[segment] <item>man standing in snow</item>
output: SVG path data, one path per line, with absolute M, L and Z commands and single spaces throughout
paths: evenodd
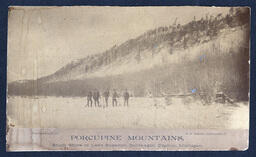
M 109 90 L 106 90 L 103 94 L 103 95 L 105 99 L 105 102 L 107 108 L 108 106 L 108 102 L 109 94 Z
M 98 107 L 96 106 L 100 107 L 99 102 L 100 95 L 99 91 L 95 89 L 94 94 L 93 92 L 93 96 L 95 107 Z
M 90 90 L 87 95 L 87 105 L 88 107 L 92 107 L 92 92 Z
M 115 106 L 117 106 L 117 101 L 118 95 L 116 91 L 117 90 L 114 90 L 112 98 L 112 104 L 113 108 Z
M 128 106 L 129 94 L 127 90 L 128 89 L 126 89 L 123 96 L 124 96 L 124 106 Z

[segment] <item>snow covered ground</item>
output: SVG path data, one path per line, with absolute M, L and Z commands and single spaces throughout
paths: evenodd
M 40 97 L 36 99 L 28 97 L 8 97 L 7 111 L 9 122 L 19 127 L 27 127 L 64 128 L 145 128 L 190 129 L 248 129 L 249 125 L 249 107 L 248 103 L 240 103 L 232 106 L 227 104 L 220 104 L 202 105 L 201 101 L 190 103 L 184 103 L 182 98 L 175 98 L 170 105 L 166 105 L 165 98 L 130 98 L 129 107 L 123 106 L 123 99 L 118 99 L 119 106 L 113 108 L 111 98 L 109 101 L 109 107 L 103 107 L 103 99 L 100 100 L 101 107 L 86 107 L 86 98 L 77 97 L 75 98 L 53 97 Z

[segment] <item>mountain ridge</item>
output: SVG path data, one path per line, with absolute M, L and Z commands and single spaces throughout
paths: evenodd
M 144 96 L 147 91 L 151 91 L 154 96 L 160 96 L 162 92 L 167 93 L 186 93 L 195 88 L 200 92 L 204 92 L 213 97 L 214 90 L 219 90 L 230 93 L 231 97 L 239 99 L 246 99 L 249 87 L 244 85 L 248 80 L 248 76 L 249 40 L 249 18 L 248 20 L 249 9 L 235 11 L 229 14 L 224 17 L 220 14 L 215 17 L 205 18 L 198 20 L 193 20 L 187 24 L 183 25 L 171 25 L 168 27 L 160 27 L 150 31 L 146 32 L 137 38 L 128 40 L 119 46 L 115 45 L 111 48 L 99 54 L 91 55 L 81 59 L 73 61 L 55 72 L 56 73 L 41 78 L 20 83 L 16 81 L 8 84 L 8 94 L 13 95 L 32 95 L 75 96 L 85 96 L 89 90 L 99 89 L 101 92 L 106 89 L 115 89 L 120 90 L 128 88 L 134 96 Z M 244 91 L 242 95 L 238 92 Z
M 102 67 L 113 63 L 117 60 L 128 55 L 132 53 L 132 59 L 138 60 L 136 62 L 141 62 L 141 53 L 146 50 L 146 51 L 151 50 L 152 56 L 160 52 L 155 48 L 165 44 L 170 54 L 179 49 L 186 49 L 187 47 L 191 47 L 197 44 L 200 44 L 208 42 L 220 34 L 221 30 L 230 27 L 234 27 L 245 23 L 236 23 L 233 21 L 241 21 L 244 13 L 238 13 L 231 16 L 222 17 L 220 14 L 215 17 L 207 18 L 198 20 L 194 20 L 182 26 L 178 24 L 179 25 L 173 25 L 162 27 L 157 28 L 146 32 L 134 39 L 127 40 L 127 41 L 119 45 L 120 46 L 115 45 L 111 48 L 99 54 L 91 55 L 77 61 L 73 61 L 50 75 L 40 78 L 39 77 L 39 81 L 44 81 L 49 82 L 64 80 L 77 79 L 72 77 L 79 74 L 70 71 L 75 71 L 77 70 L 85 76 L 87 76 L 91 73 L 98 70 Z M 203 40 L 199 40 L 203 38 Z

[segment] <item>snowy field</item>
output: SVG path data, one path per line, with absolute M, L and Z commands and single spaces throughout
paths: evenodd
M 223 104 L 202 105 L 200 101 L 192 103 L 184 103 L 182 98 L 175 98 L 170 105 L 166 105 L 166 100 L 163 98 L 131 98 L 129 101 L 129 107 L 123 107 L 123 99 L 118 99 L 119 106 L 113 108 L 111 98 L 109 101 L 109 107 L 104 107 L 103 99 L 100 100 L 101 107 L 86 107 L 87 100 L 84 98 L 42 97 L 37 98 L 21 97 L 8 97 L 7 111 L 9 122 L 19 127 L 24 127 L 59 128 L 151 128 L 196 129 L 248 129 L 249 125 L 249 107 L 248 103 L 241 103 L 233 105 Z

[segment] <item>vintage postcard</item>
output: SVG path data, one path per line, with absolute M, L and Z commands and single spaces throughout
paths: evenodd
M 82 150 L 86 151 L 105 150 L 157 150 L 179 151 L 192 150 L 244 150 L 248 149 L 249 123 L 249 87 L 250 41 L 250 7 L 207 7 L 189 6 L 147 7 L 89 6 L 55 7 L 14 7 L 9 7 L 8 20 L 8 28 L 7 115 L 6 145 L 7 151 L 37 151 Z

